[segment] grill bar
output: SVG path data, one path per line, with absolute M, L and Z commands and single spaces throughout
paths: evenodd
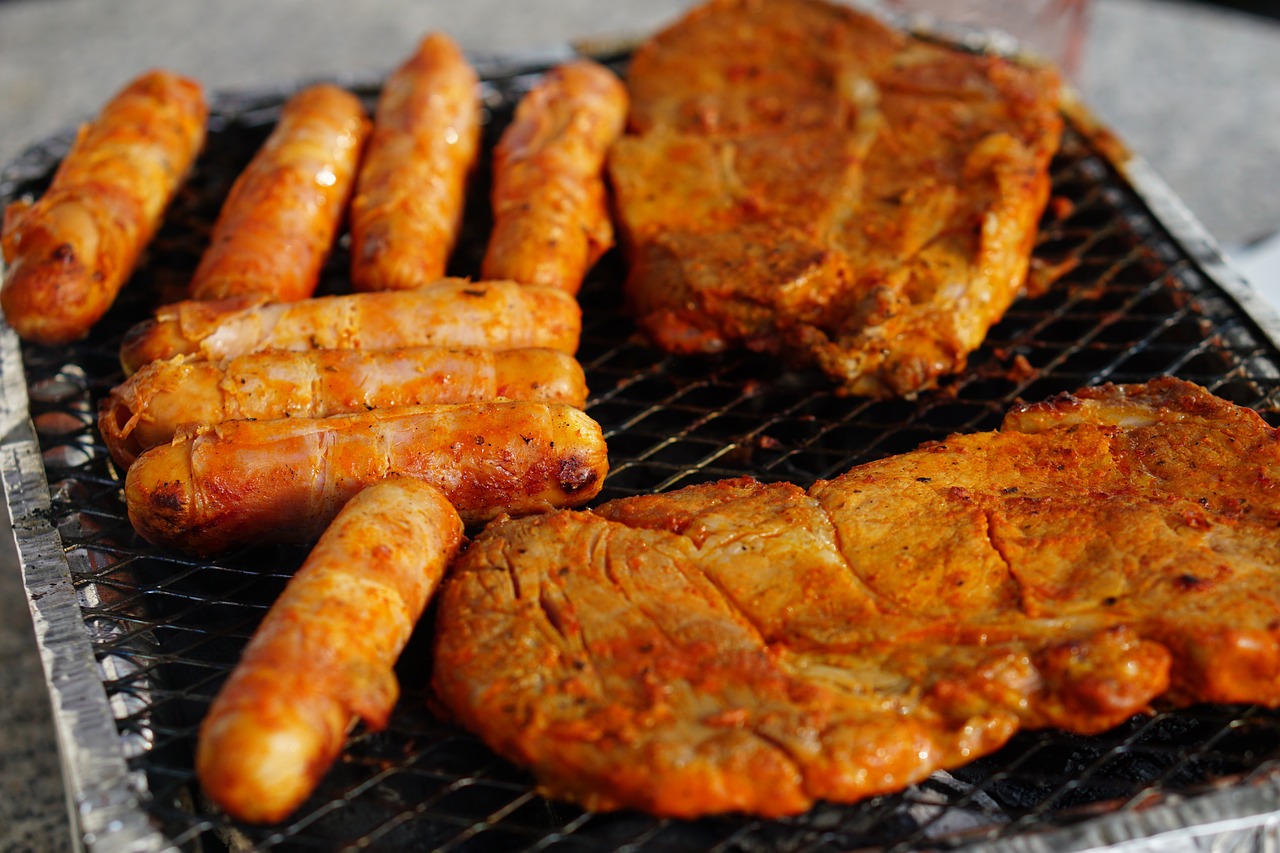
M 80 829 L 92 851 L 147 849 L 223 850 L 676 851 L 813 851 L 985 847 L 1023 851 L 1078 849 L 1175 832 L 1183 841 L 1221 831 L 1237 841 L 1275 836 L 1280 798 L 1280 714 L 1258 708 L 1213 706 L 1165 710 L 1089 739 L 1054 731 L 1020 733 L 1004 750 L 902 792 L 850 806 L 821 805 L 805 815 L 777 821 L 728 816 L 693 821 L 658 820 L 634 813 L 594 814 L 538 797 L 527 774 L 492 755 L 477 739 L 435 718 L 429 708 L 430 616 L 398 664 L 404 695 L 385 732 L 355 731 L 344 755 L 311 799 L 283 825 L 262 828 L 236 824 L 202 803 L 191 764 L 199 721 L 263 614 L 305 554 L 301 548 L 259 546 L 201 562 L 153 548 L 134 534 L 124 514 L 121 480 L 92 424 L 97 403 L 121 377 L 115 355 L 124 329 L 183 286 L 229 184 L 271 128 L 288 91 L 224 97 L 215 105 L 207 150 L 125 297 L 87 341 L 62 350 L 19 349 L 12 333 L 0 334 L 0 379 L 6 388 L 0 458 Z M 666 357 L 638 339 L 620 303 L 621 260 L 609 255 L 593 272 L 581 295 L 585 317 L 581 358 L 593 393 L 587 411 L 604 426 L 613 466 L 600 501 L 744 474 L 803 485 L 951 433 L 992 429 L 1010 404 L 1105 381 L 1141 381 L 1166 372 L 1183 376 L 1280 424 L 1280 322 L 1228 268 L 1194 219 L 1142 162 L 1120 150 L 1084 113 L 1073 110 L 1062 151 L 1053 164 L 1053 201 L 1042 223 L 1035 266 L 1060 273 L 1045 295 L 1016 303 L 958 378 L 914 401 L 840 398 L 818 374 L 785 371 L 770 358 L 738 353 L 706 358 Z M 544 60 L 485 64 L 486 146 L 492 146 L 518 98 L 561 49 Z M 32 150 L 0 175 L 0 201 L 42 190 L 67 143 L 57 138 Z M 488 177 L 482 168 L 473 188 L 453 274 L 475 275 L 488 229 Z M 345 287 L 345 244 L 330 259 L 322 289 Z M 377 87 L 347 81 L 371 105 Z

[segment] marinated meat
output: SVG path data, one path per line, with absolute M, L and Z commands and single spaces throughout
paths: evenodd
M 500 351 L 478 348 L 413 347 L 387 350 L 313 349 L 296 352 L 270 349 L 217 362 L 179 357 L 151 362 L 112 390 L 101 403 L 97 427 L 116 464 L 124 471 L 145 450 L 171 441 L 184 426 L 242 419 L 318 418 L 402 406 L 477 402 L 499 398 L 585 406 L 587 390 L 583 368 L 572 356 L 549 348 L 522 348 Z
M 622 131 L 627 109 L 627 90 L 611 71 L 588 59 L 578 59 L 553 68 L 520 101 L 493 154 L 493 229 L 482 265 L 483 279 L 509 279 L 524 283 L 560 288 L 576 295 L 587 272 L 614 243 L 603 170 L 608 149 Z
M 208 110 L 202 86 L 195 80 L 160 69 L 144 72 L 113 97 L 94 120 L 81 128 L 70 151 L 58 167 L 50 186 L 38 201 L 15 200 L 0 215 L 0 249 L 5 267 L 0 303 L 7 321 L 23 339 L 51 347 L 83 338 L 111 306 L 161 223 L 166 209 L 204 143 Z
M 479 524 L 504 513 L 519 514 L 584 504 L 597 494 L 608 469 L 607 449 L 600 425 L 579 410 L 563 404 L 505 401 L 394 407 L 320 418 L 285 418 L 274 420 L 235 420 L 183 428 L 170 443 L 158 445 L 139 455 L 127 471 L 124 492 L 129 519 L 136 532 L 150 542 L 204 556 L 249 544 L 313 542 L 347 502 L 362 489 L 393 474 L 419 478 L 441 490 L 467 524 Z
M 652 39 L 635 53 L 628 75 L 632 98 L 628 135 L 615 143 L 609 164 L 630 269 L 625 289 L 636 320 L 655 343 L 674 352 L 714 352 L 737 344 L 816 363 L 852 394 L 909 395 L 936 384 L 939 377 L 958 371 L 1023 287 L 1039 219 L 1049 191 L 1048 164 L 1059 142 L 1058 81 L 1052 70 L 950 49 L 906 36 L 865 15 L 817 0 L 712 0 Z
M 633 807 L 682 818 L 732 810 L 775 816 L 804 811 L 817 800 L 850 801 L 894 790 L 997 749 L 1020 727 L 1054 727 L 1094 734 L 1148 709 L 1153 702 L 1280 702 L 1280 434 L 1256 415 L 1182 381 L 1163 379 L 1145 385 L 1100 387 L 1013 409 L 998 432 L 955 437 L 857 468 L 809 489 L 742 478 L 608 503 L 596 509 L 491 523 L 459 562 L 441 597 L 433 685 L 446 706 L 500 754 L 532 768 L 545 792 L 596 809 Z
M 447 278 L 414 290 L 325 296 L 288 303 L 270 303 L 243 297 L 208 302 L 192 300 L 163 305 L 152 319 L 136 324 L 126 335 L 120 349 L 121 363 L 127 376 L 153 361 L 181 356 L 221 361 L 249 353 L 277 350 L 302 351 L 321 349 L 385 350 L 414 346 L 476 347 L 499 350 L 528 347 L 549 347 L 572 355 L 578 348 L 581 329 L 581 309 L 576 299 L 562 290 L 507 281 L 474 282 L 458 278 Z
M 430 32 L 420 41 L 417 50 L 385 80 L 377 106 L 374 130 L 359 174 L 357 190 L 351 206 L 351 280 L 356 291 L 401 290 L 419 288 L 443 277 L 461 226 L 467 181 L 479 151 L 482 111 L 478 77 L 460 47 L 443 32 Z
M 393 669 L 426 605 L 463 539 L 463 522 L 444 494 L 420 479 L 393 476 L 364 488 L 343 506 L 260 623 L 230 677 L 219 690 L 202 723 L 195 764 L 205 794 L 238 819 L 253 822 L 281 821 L 310 794 L 341 750 L 354 717 L 360 718 L 372 731 L 385 728 L 400 692 Z
M 305 87 L 286 101 L 274 129 L 236 180 L 223 203 L 205 251 L 189 285 L 190 297 L 199 300 L 220 300 L 242 296 L 272 302 L 292 302 L 313 296 L 346 210 L 370 124 L 357 97 L 339 86 L 323 83 Z

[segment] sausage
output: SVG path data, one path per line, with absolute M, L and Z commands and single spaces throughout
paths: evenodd
M 629 103 L 625 87 L 612 72 L 591 60 L 580 60 L 554 68 L 518 104 L 514 118 L 495 147 L 492 198 L 494 225 L 482 268 L 484 277 L 555 287 L 576 294 L 587 271 L 615 242 L 609 215 L 603 171 L 606 153 L 623 128 Z
M 185 301 L 161 308 L 153 319 L 137 325 L 127 333 L 121 348 L 121 363 L 127 375 L 152 361 L 186 355 L 217 361 L 261 350 L 355 349 L 376 350 L 418 346 L 505 348 L 546 347 L 569 353 L 576 351 L 581 328 L 581 311 L 574 297 L 552 289 L 525 287 L 512 282 L 472 282 L 461 279 L 446 279 L 419 290 L 321 297 L 290 303 L 267 303 L 244 297 L 209 302 Z
M 335 85 L 321 84 L 304 89 L 287 100 L 275 128 L 231 188 L 212 231 L 210 242 L 190 283 L 190 295 L 196 299 L 221 299 L 234 296 L 260 296 L 275 301 L 295 301 L 313 294 L 349 199 L 360 154 L 370 127 L 358 98 Z
M 418 479 L 393 478 L 368 486 L 345 505 L 267 613 L 203 720 L 197 744 L 196 773 L 207 796 L 233 817 L 250 822 L 281 821 L 307 797 L 341 751 L 350 725 L 358 718 L 374 731 L 384 728 L 400 691 L 392 668 L 463 539 L 462 521 L 440 491 Z
M 120 467 L 127 467 L 142 450 L 170 441 L 180 426 L 191 424 L 210 424 L 235 419 L 312 418 L 395 406 L 479 401 L 499 398 L 567 403 L 581 409 L 588 393 L 582 368 L 572 356 L 546 348 L 527 348 L 504 351 L 423 347 L 388 351 L 322 350 L 255 353 L 219 363 L 179 357 L 147 365 L 109 393 L 100 408 L 99 429 L 109 450 Z
M 207 109 L 202 88 L 196 81 L 158 69 L 141 75 L 113 97 L 94 121 L 82 127 L 44 195 L 36 202 L 17 201 L 6 207 L 0 239 L 7 271 L 0 293 L 0 303 L 11 326 L 26 340 L 51 346 L 83 338 L 112 304 L 160 224 L 166 208 L 204 143 Z
M 459 232 L 467 179 L 478 156 L 480 133 L 479 79 L 456 44 L 444 34 L 432 33 L 423 39 L 416 53 L 386 80 L 376 108 L 374 127 L 351 209 L 352 262 L 351 277 L 354 288 L 361 291 L 416 288 L 442 276 Z
M 607 452 L 600 426 L 578 409 L 566 405 L 528 402 L 487 402 L 394 408 L 318 419 L 242 420 L 184 430 L 170 443 L 142 453 L 128 470 L 124 487 L 128 514 L 136 531 L 151 542 L 203 556 L 251 542 L 311 542 L 347 500 L 363 487 L 394 473 L 416 476 L 442 489 L 468 524 L 486 521 L 503 511 L 515 515 L 584 503 L 598 492 L 607 469 Z

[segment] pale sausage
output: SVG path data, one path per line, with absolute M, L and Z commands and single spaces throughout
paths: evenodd
M 624 86 L 612 72 L 591 60 L 580 60 L 554 68 L 518 104 L 513 121 L 504 132 L 494 152 L 492 201 L 494 225 L 482 267 L 484 277 L 560 288 L 576 295 L 588 270 L 614 242 L 603 172 L 606 153 L 623 128 L 629 100 Z
M 274 130 L 233 185 L 221 209 L 206 250 L 189 286 L 193 299 L 221 299 L 237 296 L 255 296 L 275 301 L 293 301 L 313 295 L 347 205 L 369 124 L 357 97 L 331 84 L 318 84 L 298 92 L 286 102 Z
M 468 524 L 482 522 L 504 512 L 516 515 L 582 504 L 597 494 L 608 468 L 607 451 L 600 426 L 581 411 L 567 405 L 526 402 L 492 402 L 383 409 L 319 419 L 241 420 L 180 432 L 171 443 L 147 450 L 129 467 L 124 488 L 128 514 L 136 531 L 151 542 L 198 554 L 209 554 L 249 543 L 312 541 L 348 499 L 364 487 L 395 472 L 418 477 L 442 489 Z
M 348 728 L 357 717 L 373 730 L 383 729 L 400 692 L 393 666 L 461 542 L 464 531 L 458 514 L 437 489 L 417 479 L 393 478 L 369 486 L 347 502 L 266 615 L 201 724 L 195 767 L 205 793 L 233 817 L 251 822 L 281 821 L 307 797 L 342 749 Z
M 565 403 L 580 408 L 585 404 L 587 391 L 583 369 L 571 355 L 545 348 L 527 348 L 504 351 L 423 347 L 388 351 L 314 350 L 299 352 L 272 351 L 241 356 L 226 362 L 192 360 L 182 356 L 150 363 L 114 389 L 102 403 L 98 424 L 106 445 L 119 465 L 126 468 L 142 450 L 170 441 L 181 426 L 241 419 L 312 418 L 396 406 L 506 399 Z
M 478 77 L 456 44 L 444 34 L 432 33 L 422 40 L 415 55 L 386 79 L 375 113 L 375 126 L 359 177 L 351 214 L 353 287 L 361 291 L 416 288 L 443 276 L 460 228 L 467 180 L 479 150 L 480 112 Z
M 376 350 L 418 346 L 505 348 L 548 347 L 572 354 L 577 349 L 581 327 L 581 310 L 573 296 L 548 288 L 525 287 L 513 282 L 472 282 L 462 279 L 447 279 L 417 290 L 321 297 L 290 303 L 263 303 L 243 297 L 213 302 L 185 301 L 161 308 L 153 319 L 139 324 L 128 332 L 121 348 L 121 361 L 127 375 L 152 361 L 186 355 L 214 361 L 263 350 L 354 349 Z
M 108 310 L 158 228 L 170 200 L 198 154 L 205 137 L 207 109 L 201 86 L 195 81 L 159 69 L 143 74 L 114 97 L 95 120 L 81 128 L 71 149 L 58 168 L 49 188 L 37 202 L 16 201 L 6 208 L 0 240 L 7 269 L 0 298 L 7 320 L 23 339 L 51 346 L 82 338 Z

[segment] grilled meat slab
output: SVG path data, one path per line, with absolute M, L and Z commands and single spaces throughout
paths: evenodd
M 865 15 L 817 0 L 711 0 L 638 49 L 627 73 L 632 96 L 628 135 L 615 144 L 609 164 L 630 268 L 626 289 L 637 322 L 655 343 L 674 352 L 715 352 L 736 344 L 815 362 L 851 393 L 877 395 L 912 394 L 959 370 L 1023 287 L 1037 225 L 1048 193 L 1048 166 L 1061 132 L 1055 74 L 993 57 L 964 53 L 913 39 Z
M 959 436 L 858 468 L 810 489 L 738 479 L 612 502 L 590 510 L 491 523 L 456 566 L 438 612 L 434 687 L 445 704 L 499 753 L 532 769 L 545 792 L 596 809 L 632 807 L 682 818 L 732 810 L 775 816 L 803 811 L 820 799 L 846 802 L 894 790 L 997 749 L 1020 727 L 1057 727 L 1090 734 L 1114 726 L 1154 701 L 1280 703 L 1280 435 L 1255 414 L 1185 382 L 1166 378 L 1143 385 L 1091 389 L 1012 410 L 998 432 Z

